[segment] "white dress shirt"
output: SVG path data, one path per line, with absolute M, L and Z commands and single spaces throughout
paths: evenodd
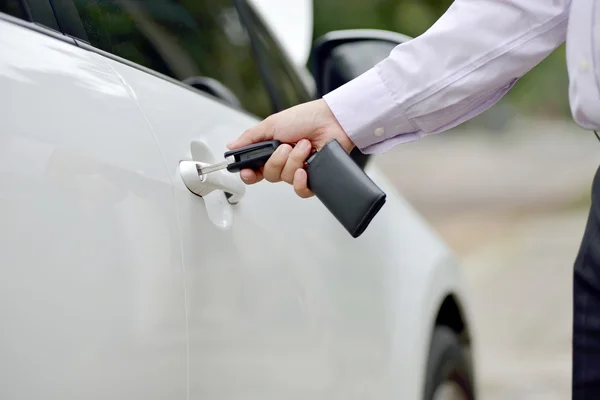
M 600 0 L 455 0 L 445 14 L 423 34 L 396 47 L 386 59 L 361 76 L 324 96 L 325 100 L 348 135 L 364 153 L 381 153 L 400 143 L 414 140 L 426 135 L 445 131 L 479 114 L 493 105 L 513 87 L 517 80 L 541 61 L 566 40 L 567 62 L 569 77 L 569 98 L 573 117 L 578 124 L 587 129 L 600 129 L 600 64 Z

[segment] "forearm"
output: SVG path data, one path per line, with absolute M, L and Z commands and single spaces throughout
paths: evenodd
M 361 76 L 325 96 L 325 100 L 343 128 L 356 145 L 365 153 L 378 153 L 386 151 L 396 144 L 414 140 L 425 135 L 445 131 L 479 114 L 493 105 L 515 84 L 518 79 L 541 61 L 565 40 L 569 0 L 552 1 L 546 0 L 456 0 L 446 13 L 424 34 L 395 48 L 389 57 Z

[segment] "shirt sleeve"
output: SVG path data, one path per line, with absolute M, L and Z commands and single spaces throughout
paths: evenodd
M 446 131 L 481 113 L 493 105 L 511 89 L 519 78 L 544 59 L 565 40 L 570 0 L 455 0 L 445 14 L 423 34 L 397 46 L 388 57 L 362 75 L 324 96 L 325 100 L 342 127 L 360 150 L 367 154 L 385 152 L 397 144 L 414 140 L 426 135 Z

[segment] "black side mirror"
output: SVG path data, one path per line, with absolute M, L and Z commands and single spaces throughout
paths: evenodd
M 412 39 L 408 36 L 393 32 L 381 30 L 343 30 L 329 32 L 315 41 L 311 54 L 313 73 L 316 82 L 317 96 L 321 97 L 362 74 L 387 57 L 394 48 L 398 45 Z M 356 148 L 350 155 L 363 169 L 366 165 L 370 156 L 362 153 Z
M 182 81 L 184 83 L 212 96 L 236 108 L 241 108 L 241 103 L 235 94 L 227 87 L 217 80 L 209 77 L 199 76 L 193 76 Z

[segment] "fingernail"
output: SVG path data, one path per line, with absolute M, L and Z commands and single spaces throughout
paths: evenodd
M 248 171 L 244 170 L 243 169 L 240 173 L 240 176 L 243 181 L 247 183 L 248 182 L 250 181 L 250 177 Z
M 301 150 L 308 150 L 311 146 L 310 140 L 302 139 L 298 145 L 299 146 Z
M 277 150 L 280 154 L 287 155 L 291 152 L 292 148 L 291 146 L 287 145 L 282 145 Z

